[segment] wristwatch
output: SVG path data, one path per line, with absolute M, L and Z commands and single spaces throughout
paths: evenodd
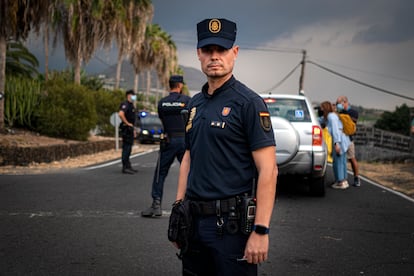
M 269 228 L 266 227 L 261 225 L 253 225 L 252 231 L 256 232 L 257 234 L 264 235 L 269 234 Z

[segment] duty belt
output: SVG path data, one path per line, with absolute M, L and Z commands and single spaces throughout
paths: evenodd
M 193 201 L 192 199 L 193 207 L 193 212 L 197 215 L 202 215 L 206 216 L 211 215 L 216 215 L 217 213 L 217 206 L 220 206 L 221 213 L 228 213 L 235 210 L 235 209 L 237 205 L 237 197 L 222 200 L 200 201 Z
M 184 137 L 185 135 L 185 133 L 183 132 L 172 132 L 168 133 L 168 136 L 171 137 Z

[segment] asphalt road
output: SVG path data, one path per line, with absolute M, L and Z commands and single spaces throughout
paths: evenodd
M 164 188 L 164 215 L 160 218 L 149 219 L 140 217 L 140 211 L 151 205 L 150 188 L 157 157 L 157 151 L 133 157 L 133 165 L 140 170 L 137 175 L 124 175 L 120 173 L 121 169 L 120 163 L 89 169 L 80 169 L 58 174 L 10 176 L 0 174 L 0 275 L 180 275 L 181 265 L 175 254 L 176 250 L 168 241 L 166 235 L 170 207 L 175 197 L 178 162 L 171 169 Z M 360 188 L 352 187 L 342 192 L 328 188 L 325 198 L 317 198 L 308 196 L 304 187 L 299 183 L 292 189 L 285 185 L 293 180 L 283 180 L 277 199 L 272 220 L 270 254 L 269 260 L 260 266 L 259 275 L 414 275 L 414 202 L 375 185 L 363 181 Z

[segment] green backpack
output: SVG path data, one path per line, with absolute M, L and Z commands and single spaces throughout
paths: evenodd
M 340 113 L 339 116 L 340 119 L 343 125 L 343 131 L 346 135 L 350 136 L 355 134 L 356 132 L 356 125 L 355 123 L 349 115 L 347 114 Z

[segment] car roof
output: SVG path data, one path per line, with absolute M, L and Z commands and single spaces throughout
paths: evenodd
M 295 99 L 306 99 L 306 97 L 302 95 L 284 94 L 258 94 L 263 98 L 278 98 Z

